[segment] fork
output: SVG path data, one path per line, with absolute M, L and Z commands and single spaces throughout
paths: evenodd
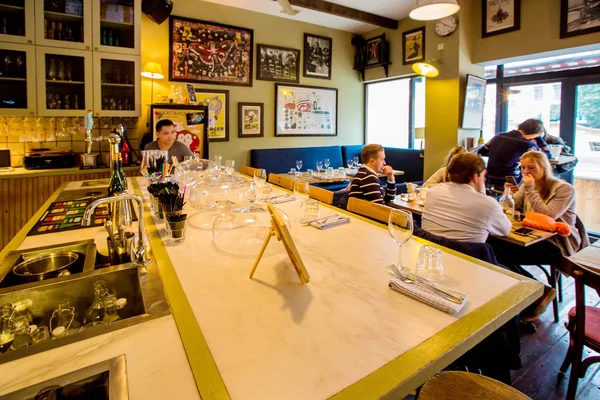
M 390 267 L 396 276 L 405 283 L 410 284 L 414 284 L 418 286 L 426 289 L 444 298 L 457 304 L 462 304 L 462 299 L 454 295 L 443 290 L 433 286 L 420 281 L 417 279 L 412 279 L 408 276 L 401 273 L 399 269 L 393 264 L 391 264 Z M 419 278 L 414 276 L 413 276 L 415 278 Z

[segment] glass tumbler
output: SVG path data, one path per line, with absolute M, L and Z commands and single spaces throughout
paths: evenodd
M 306 201 L 305 206 L 303 217 L 304 222 L 305 221 L 310 221 L 318 219 L 320 217 L 319 206 L 318 201 L 316 200 L 310 199 Z
M 425 245 L 420 248 L 415 273 L 420 276 L 431 281 L 436 282 L 442 281 L 444 277 L 443 268 L 441 260 L 441 252 L 439 248 L 429 245 Z

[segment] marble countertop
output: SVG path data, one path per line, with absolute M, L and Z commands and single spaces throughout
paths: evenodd
M 77 167 L 67 168 L 45 169 L 35 169 L 29 170 L 22 167 L 13 167 L 11 171 L 0 171 L 0 179 L 23 178 L 31 178 L 41 176 L 58 176 L 63 175 L 86 174 L 92 174 L 110 172 L 110 168 L 106 167 L 98 168 L 91 168 L 81 169 L 78 165 Z M 138 170 L 140 166 L 129 166 L 122 168 L 126 171 L 131 171 Z

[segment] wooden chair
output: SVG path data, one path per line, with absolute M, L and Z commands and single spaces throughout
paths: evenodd
M 334 192 L 329 190 L 324 189 L 320 187 L 310 185 L 309 190 L 309 197 L 320 201 L 327 204 L 333 204 L 334 196 Z
M 257 169 L 249 166 L 241 166 L 240 169 L 240 173 L 253 177 L 254 175 L 254 171 Z
M 481 375 L 473 373 L 457 371 L 449 371 L 443 372 L 429 379 L 421 388 L 417 396 L 417 400 L 478 400 L 482 399 L 491 400 L 523 400 L 531 398 L 515 389 L 497 380 Z
M 294 180 L 290 178 L 280 175 L 272 173 L 270 173 L 268 177 L 268 182 L 282 187 L 291 190 L 293 190 Z
M 591 365 L 600 361 L 600 356 L 591 356 L 582 360 L 584 345 L 596 352 L 600 352 L 600 308 L 591 306 L 586 306 L 585 297 L 585 286 L 593 288 L 600 294 L 600 274 L 583 268 L 576 267 L 573 272 L 575 280 L 575 291 L 576 305 L 569 312 L 569 321 L 565 325 L 569 331 L 570 335 L 570 340 L 569 347 L 564 361 L 560 368 L 559 381 L 566 373 L 567 369 L 571 366 L 571 371 L 566 399 L 570 400 L 575 399 L 577 391 L 578 379 L 584 377 L 587 370 Z M 571 262 L 567 260 L 563 262 Z
M 390 213 L 392 209 L 391 207 L 380 204 L 374 203 L 364 200 L 352 197 L 348 201 L 347 207 L 346 209 L 351 212 L 367 217 L 386 224 L 388 223 Z

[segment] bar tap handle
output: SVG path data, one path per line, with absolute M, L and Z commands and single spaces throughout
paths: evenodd
M 93 117 L 92 110 L 88 110 L 84 118 L 84 127 L 86 147 L 86 151 L 89 155 L 91 152 L 92 144 L 93 140 L 92 136 L 93 122 Z

